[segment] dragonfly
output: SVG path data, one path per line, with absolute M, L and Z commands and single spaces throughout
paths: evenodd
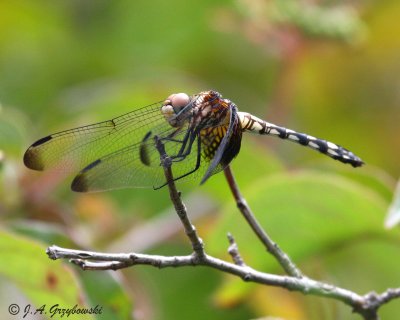
M 77 173 L 71 184 L 72 190 L 78 192 L 90 192 L 131 187 L 151 187 L 157 190 L 167 184 L 156 143 L 158 141 L 164 145 L 166 153 L 171 158 L 173 179 L 178 180 L 190 177 L 200 180 L 201 185 L 213 175 L 225 169 L 239 153 L 243 132 L 249 132 L 261 135 L 270 135 L 306 146 L 343 163 L 356 167 L 362 166 L 364 162 L 350 151 L 337 144 L 267 122 L 247 112 L 240 112 L 234 103 L 216 91 L 210 90 L 191 95 L 180 93 L 172 94 L 166 100 L 143 107 L 109 120 L 52 134 L 40 139 L 32 144 L 24 154 L 24 163 L 28 168 L 40 171 L 50 169 L 62 171 L 68 174 Z

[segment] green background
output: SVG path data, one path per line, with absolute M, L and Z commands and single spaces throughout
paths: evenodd
M 133 251 L 168 255 L 189 254 L 190 248 L 169 201 L 167 190 L 134 189 L 92 194 L 74 194 L 69 189 L 71 178 L 65 179 L 53 172 L 33 173 L 22 165 L 23 152 L 36 140 L 53 132 L 107 119 L 163 99 L 173 92 L 195 93 L 213 88 L 235 102 L 241 111 L 248 111 L 268 121 L 335 142 L 351 150 L 366 162 L 366 167 L 354 169 L 308 149 L 272 138 L 246 135 L 239 155 L 232 166 L 242 192 L 263 226 L 308 276 L 364 294 L 400 286 L 400 273 L 397 262 L 400 255 L 399 230 L 385 230 L 384 220 L 400 170 L 399 110 L 400 60 L 400 3 L 396 1 L 275 1 L 250 0 L 224 1 L 123 1 L 90 0 L 84 1 L 13 0 L 0 2 L 0 207 L 1 220 L 0 243 L 0 314 L 2 319 L 17 319 L 7 313 L 10 303 L 37 308 L 59 304 L 64 307 L 101 305 L 104 309 L 99 319 L 255 319 L 270 316 L 285 319 L 359 319 L 347 306 L 335 301 L 247 283 L 207 268 L 154 269 L 140 266 L 119 272 L 82 272 L 66 262 L 48 260 L 45 251 L 48 244 L 116 253 Z M 267 254 L 238 213 L 223 176 L 219 174 L 200 187 L 197 180 L 178 186 L 209 253 L 228 260 L 226 232 L 232 233 L 247 264 L 267 273 L 283 273 L 276 262 Z M 400 301 L 393 301 L 381 309 L 382 319 L 398 319 Z

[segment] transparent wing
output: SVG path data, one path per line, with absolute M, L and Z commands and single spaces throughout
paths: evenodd
M 39 140 L 29 147 L 24 156 L 24 162 L 27 167 L 36 170 L 45 170 L 51 168 L 55 168 L 67 173 L 77 172 L 98 159 L 108 154 L 115 152 L 128 146 L 140 142 L 150 129 L 166 123 L 160 111 L 161 106 L 160 102 L 139 109 L 107 121 L 64 131 L 50 135 Z
M 72 183 L 72 189 L 79 192 L 98 191 L 128 187 L 152 187 L 161 184 L 163 180 L 163 172 L 160 163 L 160 157 L 158 154 L 158 159 L 152 159 L 152 165 L 146 165 L 143 161 L 140 155 L 140 145 L 135 144 L 101 158 L 92 163 L 80 172 L 75 178 Z M 153 158 L 158 153 L 152 152 L 148 156 Z M 148 145 L 147 148 L 153 148 L 153 145 Z
M 142 141 L 114 152 L 93 162 L 80 172 L 76 177 L 72 183 L 72 190 L 80 192 L 95 191 L 99 191 L 129 187 L 147 187 L 160 188 L 166 184 L 164 172 L 160 162 L 160 155 L 155 146 L 155 136 L 162 141 L 165 147 L 167 155 L 170 156 L 173 162 L 172 167 L 174 181 L 188 176 L 200 167 L 200 147 L 198 138 L 193 136 L 193 144 L 183 142 L 191 140 L 186 136 L 191 134 L 187 129 L 173 130 L 162 130 L 171 126 L 165 125 L 147 132 Z M 182 154 L 182 150 L 189 152 L 183 156 L 177 156 Z
M 174 132 L 170 130 L 163 130 L 164 126 L 160 126 L 157 131 L 153 130 L 149 131 L 145 140 L 108 155 L 92 163 L 78 174 L 72 184 L 72 189 L 79 192 L 98 191 L 130 187 L 151 187 L 157 189 L 167 184 L 160 161 L 160 154 L 156 148 L 154 139 L 156 135 L 164 144 L 167 155 L 172 158 L 172 169 L 174 180 L 185 179 L 201 179 L 206 172 L 227 130 L 227 126 L 222 126 L 203 129 L 197 136 L 193 137 L 193 141 L 190 146 L 190 133 L 187 128 Z M 214 169 L 212 175 L 220 171 L 224 168 L 220 165 Z M 182 148 L 185 156 L 177 156 L 182 154 Z M 185 145 L 184 141 L 189 141 Z
M 229 147 L 228 143 L 221 145 L 228 129 L 225 125 L 216 127 L 206 126 L 199 132 L 190 126 L 190 120 L 185 127 L 177 129 L 169 125 L 162 114 L 161 101 L 110 120 L 53 134 L 43 138 L 31 145 L 24 155 L 24 162 L 27 167 L 36 170 L 45 170 L 51 168 L 68 173 L 79 172 L 72 184 L 72 189 L 80 192 L 105 190 L 128 187 L 148 187 L 159 188 L 166 184 L 164 174 L 160 162 L 160 155 L 155 146 L 154 136 L 157 136 L 164 144 L 167 155 L 171 157 L 173 162 L 172 168 L 174 180 L 188 177 L 193 178 L 203 177 L 207 173 L 207 178 L 223 169 L 223 165 L 214 159 L 220 145 Z M 211 172 L 207 171 L 214 160 Z M 221 149 L 218 154 L 225 151 Z

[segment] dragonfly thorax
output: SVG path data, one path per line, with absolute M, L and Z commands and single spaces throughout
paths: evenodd
M 215 91 L 211 90 L 202 92 L 193 98 L 194 102 L 193 111 L 193 125 L 199 128 L 204 128 L 217 127 L 223 125 L 228 125 L 229 121 L 229 114 L 231 103 L 231 101 L 227 99 L 223 99 L 221 95 Z
M 179 128 L 187 124 L 194 128 L 200 129 L 210 127 L 225 125 L 229 124 L 229 112 L 231 104 L 231 101 L 227 99 L 223 99 L 221 95 L 215 91 L 211 90 L 202 92 L 193 96 L 190 96 L 184 93 L 171 94 L 164 102 L 161 108 L 161 111 L 165 119 L 172 127 Z

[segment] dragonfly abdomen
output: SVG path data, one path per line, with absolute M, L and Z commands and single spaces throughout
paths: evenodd
M 264 135 L 272 135 L 282 139 L 286 139 L 311 148 L 320 152 L 330 157 L 343 163 L 348 163 L 357 168 L 365 163 L 358 157 L 348 150 L 338 145 L 331 142 L 308 135 L 304 133 L 300 133 L 293 130 L 278 126 L 258 118 L 248 113 L 242 112 L 238 113 L 243 131 L 248 131 Z

